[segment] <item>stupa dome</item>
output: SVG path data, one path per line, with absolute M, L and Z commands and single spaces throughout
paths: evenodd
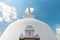
M 1 37 L 1 40 L 19 40 L 20 35 L 22 32 L 25 37 L 25 30 L 28 25 L 31 26 L 29 25 L 33 26 L 31 28 L 35 30 L 35 33 L 34 34 L 38 33 L 38 34 L 40 38 L 40 40 L 57 40 L 56 36 L 52 30 L 49 26 L 49 25 L 44 22 L 41 21 L 29 16 L 29 18 L 27 17 L 17 21 L 9 25 Z

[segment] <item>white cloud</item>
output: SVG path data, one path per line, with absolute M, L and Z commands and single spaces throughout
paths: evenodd
M 57 40 L 60 40 L 60 25 L 58 23 L 56 26 L 56 31 L 57 35 L 55 36 L 59 39 Z
M 0 18 L 0 22 L 4 21 L 3 20 L 1 16 Z
M 0 12 L 2 12 L 1 14 L 4 15 L 0 17 L 1 20 L 0 21 L 3 21 L 4 20 L 5 22 L 8 22 L 8 23 L 12 21 L 12 19 L 17 19 L 16 8 L 15 7 L 12 7 L 2 2 L 0 2 Z M 13 18 L 11 19 L 11 18 Z

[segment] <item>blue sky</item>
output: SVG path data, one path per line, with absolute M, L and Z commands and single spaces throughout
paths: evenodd
M 26 13 L 24 13 L 26 8 L 29 7 L 31 7 L 35 9 L 36 10 L 32 13 L 34 14 L 36 19 L 40 20 L 48 24 L 56 34 L 56 24 L 60 24 L 60 0 L 0 0 L 2 2 L 3 2 L 12 7 L 13 5 L 16 9 L 17 18 L 19 19 L 22 19 L 24 14 Z M 10 24 L 12 23 L 7 23 L 4 21 L 0 23 L 0 34 L 2 34 L 9 24 Z M 13 22 L 17 20 L 13 20 L 12 22 Z

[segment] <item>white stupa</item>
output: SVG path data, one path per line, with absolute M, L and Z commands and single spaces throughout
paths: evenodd
M 28 8 L 28 12 L 27 11 L 23 19 L 19 20 L 9 25 L 1 37 L 1 40 L 19 40 L 19 37 L 22 37 L 23 38 L 23 37 L 40 37 L 40 40 L 57 40 L 56 36 L 50 27 L 45 23 L 34 18 L 34 16 L 32 15 L 31 8 Z M 25 34 L 25 28 L 26 30 L 32 30 L 31 32 L 32 32 L 31 36 L 28 36 L 29 34 L 28 33 L 29 31 L 26 32 L 27 34 Z M 29 28 L 28 26 L 33 26 Z M 35 32 L 33 32 L 35 30 Z M 32 35 L 33 34 L 33 36 Z M 34 34 L 33 33 L 34 33 Z M 36 36 L 35 36 L 36 35 Z

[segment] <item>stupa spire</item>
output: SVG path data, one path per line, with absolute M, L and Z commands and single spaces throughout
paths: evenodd
M 26 8 L 25 13 L 24 19 L 25 18 L 34 18 L 33 14 L 32 13 L 34 10 L 34 8 Z
M 29 9 L 28 7 L 28 12 L 31 13 L 30 7 Z

